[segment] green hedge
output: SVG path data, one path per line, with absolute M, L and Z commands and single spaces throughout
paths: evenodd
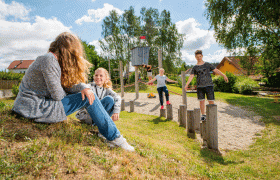
M 215 87 L 215 91 L 228 92 L 233 93 L 248 94 L 252 94 L 253 92 L 253 88 L 258 87 L 259 87 L 258 82 L 257 82 L 250 78 L 245 76 L 236 76 L 232 73 L 228 72 L 226 72 L 226 76 L 228 77 L 229 81 L 228 83 L 225 82 L 222 76 L 217 76 L 213 78 L 214 86 Z
M 24 74 L 19 73 L 15 73 L 11 72 L 0 71 L 0 79 L 3 80 L 17 80 L 21 81 L 24 75 Z
M 221 76 L 216 76 L 213 78 L 213 82 L 215 86 L 213 87 L 215 87 L 215 91 L 228 92 L 234 92 L 234 85 L 236 82 L 237 78 L 234 74 L 230 72 L 226 72 L 226 76 L 228 77 L 229 82 L 227 83 L 225 82 L 223 77 Z
M 19 91 L 19 85 L 13 85 L 12 88 L 12 92 L 16 97 Z
M 252 94 L 253 92 L 253 88 L 258 87 L 259 87 L 258 82 L 255 81 L 248 77 L 242 76 L 241 76 L 237 78 L 237 81 L 234 86 L 234 91 L 235 93 L 246 94 Z

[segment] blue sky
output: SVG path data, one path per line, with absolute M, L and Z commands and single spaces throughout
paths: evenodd
M 70 31 L 77 35 L 83 40 L 91 44 L 96 46 L 97 52 L 102 53 L 97 40 L 102 40 L 101 31 L 102 33 L 102 20 L 108 15 L 110 11 L 114 9 L 121 14 L 131 6 L 135 8 L 136 15 L 140 15 L 140 9 L 143 7 L 150 8 L 150 7 L 158 9 L 160 13 L 164 9 L 170 11 L 172 22 L 176 24 L 178 31 L 184 35 L 184 45 L 182 51 L 182 59 L 188 64 L 195 64 L 194 51 L 197 49 L 203 49 L 204 60 L 210 62 L 220 62 L 224 56 L 230 55 L 223 47 L 219 46 L 214 37 L 214 31 L 210 29 L 209 23 L 204 15 L 205 9 L 203 0 L 188 1 L 184 0 L 105 0 L 26 0 L 18 0 L 14 1 L 6 0 L 0 0 L 0 70 L 6 69 L 13 60 L 23 60 L 34 59 L 38 56 L 46 53 L 50 44 L 59 33 L 66 31 Z

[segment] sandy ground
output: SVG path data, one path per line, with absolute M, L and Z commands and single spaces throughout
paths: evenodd
M 245 149 L 254 142 L 254 137 L 256 137 L 256 134 L 261 132 L 265 127 L 264 123 L 260 122 L 261 117 L 256 115 L 252 112 L 244 110 L 240 107 L 230 105 L 226 103 L 219 101 L 215 101 L 215 104 L 217 104 L 218 110 L 218 146 L 221 151 L 232 150 Z M 125 93 L 124 97 L 125 103 L 125 111 L 130 111 L 129 101 L 134 100 L 135 102 L 134 112 L 144 114 L 160 116 L 160 105 L 158 97 L 154 98 L 147 98 L 147 93 L 140 93 L 138 100 L 135 93 Z M 173 111 L 173 121 L 178 122 L 178 113 L 179 105 L 182 105 L 182 96 L 170 94 L 170 101 L 172 105 Z M 187 97 L 187 109 L 192 110 L 195 108 L 199 108 L 199 101 L 195 98 L 191 97 Z M 197 140 L 202 141 L 199 135 Z

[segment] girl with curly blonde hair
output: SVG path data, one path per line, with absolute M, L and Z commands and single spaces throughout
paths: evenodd
M 121 135 L 115 124 L 104 108 L 99 99 L 91 89 L 89 85 L 85 84 L 87 80 L 87 75 L 90 64 L 85 58 L 84 50 L 81 42 L 79 38 L 73 34 L 68 32 L 65 32 L 58 35 L 55 40 L 50 45 L 49 52 L 39 57 L 31 64 L 22 80 L 19 88 L 19 92 L 15 100 L 13 110 L 16 113 L 26 118 L 34 119 L 35 122 L 48 123 L 56 123 L 67 119 L 67 116 L 82 108 L 85 108 L 98 128 L 100 133 L 107 139 L 110 146 L 118 146 L 129 151 L 134 151 L 134 148 L 127 143 L 125 138 Z

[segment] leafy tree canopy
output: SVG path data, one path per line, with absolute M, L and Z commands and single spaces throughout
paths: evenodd
M 210 22 L 211 26 L 215 31 L 215 36 L 218 42 L 225 46 L 228 50 L 234 50 L 238 48 L 244 48 L 246 51 L 246 55 L 255 56 L 261 55 L 258 67 L 265 76 L 271 76 L 280 65 L 279 55 L 280 57 L 280 13 L 279 8 L 280 2 L 272 0 L 207 0 L 206 4 L 206 12 L 205 14 Z
M 126 12 L 119 16 L 114 9 L 103 21 L 102 30 L 102 35 L 105 39 L 100 42 L 101 47 L 106 55 L 110 57 L 115 62 L 122 61 L 127 68 L 131 58 L 131 48 L 142 46 L 150 46 L 149 61 L 153 68 L 158 67 L 158 49 L 162 48 L 163 66 L 167 72 L 173 72 L 180 67 L 182 62 L 180 50 L 183 44 L 183 40 L 182 35 L 178 33 L 175 24 L 171 23 L 170 11 L 163 10 L 160 14 L 157 9 L 142 7 L 139 17 L 135 15 L 134 7 L 130 7 Z M 146 36 L 146 40 L 142 43 L 139 38 L 141 36 Z
M 93 45 L 91 45 L 84 41 L 82 41 L 82 43 L 84 47 L 85 52 L 87 60 L 93 65 L 90 69 L 89 80 L 90 81 L 94 80 L 93 79 L 94 72 L 97 68 L 102 67 L 108 70 L 108 62 L 103 59 L 105 58 L 100 57 L 95 50 L 95 46 Z

